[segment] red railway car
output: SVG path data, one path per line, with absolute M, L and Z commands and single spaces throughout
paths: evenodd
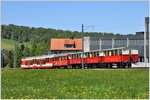
M 60 54 L 53 57 L 53 60 L 54 58 L 53 63 L 55 68 L 61 68 L 59 67 L 67 68 L 68 66 L 68 58 L 67 54 Z
M 79 53 L 72 53 L 68 54 L 69 64 L 70 68 L 80 68 L 82 63 L 82 57 L 81 59 L 82 55 L 81 57 L 81 52 L 77 52 Z M 84 60 L 85 60 L 85 59 L 84 58 Z
M 114 65 L 116 64 L 118 68 L 132 67 L 131 66 L 131 58 L 130 60 L 131 56 L 131 52 L 130 54 L 131 50 L 130 48 L 126 48 L 122 47 L 124 48 L 118 48 L 108 49 L 103 51 L 104 55 L 104 58 L 102 62 L 104 62 L 108 68 L 110 68 Z
M 36 68 L 34 69 L 39 68 L 53 68 L 53 63 L 52 58 L 55 56 L 53 55 L 42 55 L 44 56 L 33 57 L 29 57 L 21 60 L 22 64 L 21 63 L 21 68 L 25 69 Z
M 113 68 L 111 67 L 116 66 L 119 68 L 130 68 L 132 64 L 138 62 L 138 50 L 133 48 L 126 47 L 123 47 L 119 48 L 107 49 L 103 50 L 89 51 L 84 53 L 84 64 L 86 68 L 93 68 L 97 67 L 102 68 Z M 82 62 L 82 53 L 80 52 L 76 52 L 78 53 L 59 54 L 55 55 L 46 55 L 35 57 L 30 57 L 23 59 L 22 60 L 21 68 L 62 68 L 81 68 Z

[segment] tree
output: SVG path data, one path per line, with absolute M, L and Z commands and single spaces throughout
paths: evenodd
M 19 66 L 20 62 L 20 57 L 19 52 L 20 54 L 20 49 L 18 45 L 16 43 L 14 53 L 14 68 L 18 68 L 20 65 Z
M 30 48 L 29 48 L 26 46 L 23 51 L 23 57 L 29 57 L 30 55 Z
M 35 56 L 37 52 L 36 49 L 37 51 L 37 46 L 34 42 L 32 45 L 31 54 L 31 56 Z
M 13 68 L 13 50 L 10 50 L 8 53 L 8 62 L 7 66 L 10 66 L 8 67 Z

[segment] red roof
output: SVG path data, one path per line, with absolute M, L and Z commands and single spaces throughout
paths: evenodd
M 52 40 L 51 38 L 51 43 L 50 50 L 82 50 L 82 39 L 61 39 L 53 38 Z M 66 44 L 74 44 L 75 46 L 75 48 L 65 48 L 64 45 Z

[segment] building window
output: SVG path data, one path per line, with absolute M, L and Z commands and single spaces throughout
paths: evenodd
M 67 48 L 75 48 L 75 44 L 64 44 L 64 47 Z
M 127 45 L 127 40 L 115 40 L 114 44 L 118 46 L 122 46 Z
M 102 45 L 112 45 L 112 40 L 111 39 L 109 40 L 102 40 Z
M 139 46 L 144 45 L 144 40 L 129 40 L 130 47 L 131 46 Z

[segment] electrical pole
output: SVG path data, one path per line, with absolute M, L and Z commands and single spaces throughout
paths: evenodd
M 84 26 L 82 23 L 82 69 L 84 69 L 84 30 L 85 30 L 90 27 L 92 27 L 93 30 L 94 26 Z M 83 28 L 86 27 L 86 29 Z
M 82 69 L 84 69 L 84 28 L 83 30 L 84 27 L 82 23 Z

